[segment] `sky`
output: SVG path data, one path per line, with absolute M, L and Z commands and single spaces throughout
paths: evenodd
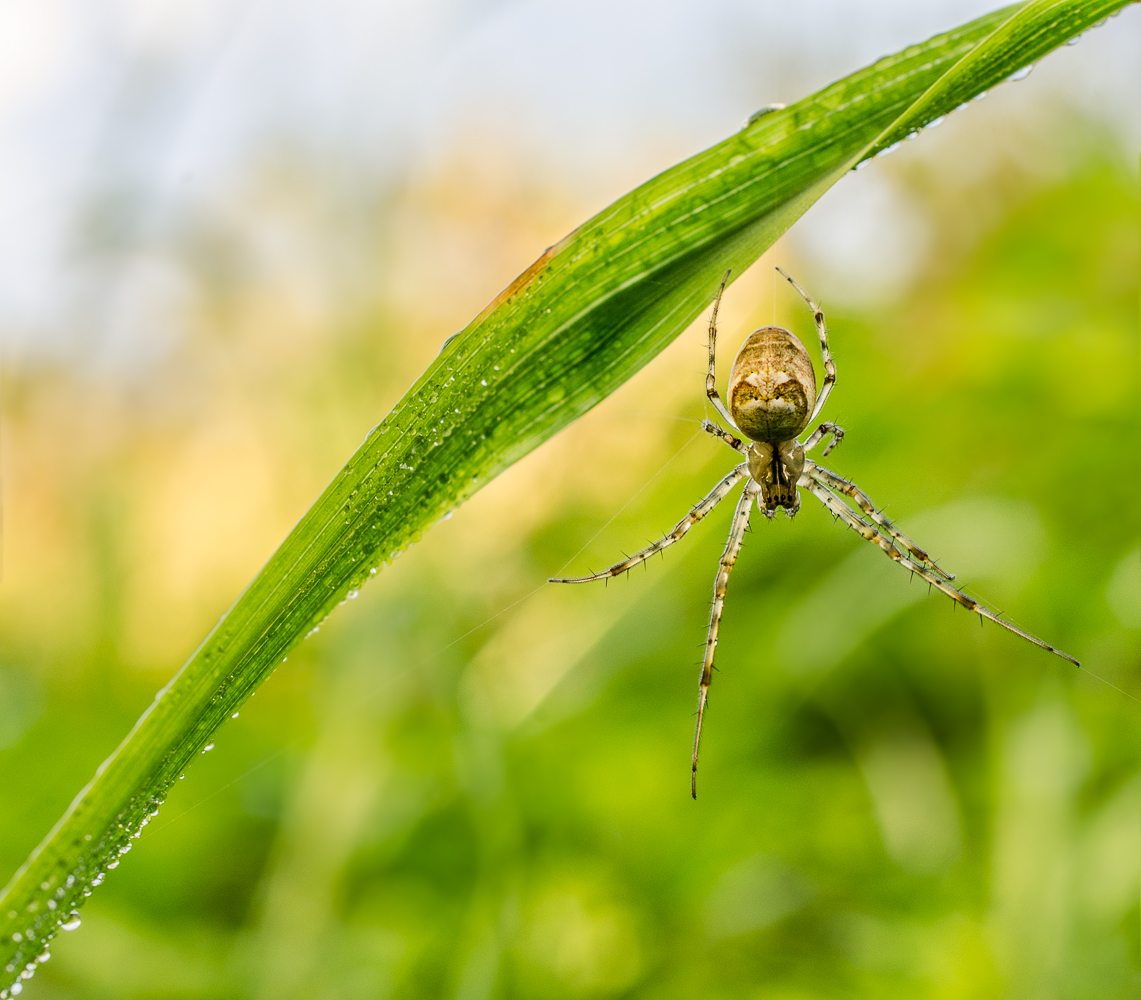
M 114 334 L 114 304 L 92 311 L 90 287 L 108 282 L 107 264 L 91 268 L 92 244 L 116 244 L 118 277 L 128 273 L 132 301 L 177 298 L 182 277 L 162 251 L 178 221 L 207 211 L 272 150 L 294 151 L 329 172 L 330 185 L 377 184 L 427 170 L 473 140 L 498 145 L 600 208 L 636 183 L 736 130 L 757 106 L 796 99 L 885 54 L 988 11 L 986 0 L 769 2 L 669 0 L 419 0 L 0 0 L 0 330 L 7 349 L 25 357 L 105 349 L 114 364 L 162 347 L 162 333 Z M 1093 31 L 1075 47 L 1054 54 L 1035 72 L 1034 99 L 1052 96 L 1103 117 L 1131 148 L 1141 140 L 1141 17 L 1134 5 L 1106 30 Z M 866 286 L 869 239 L 883 275 L 903 269 L 915 238 L 883 179 L 868 172 L 838 187 L 806 218 L 800 238 Z

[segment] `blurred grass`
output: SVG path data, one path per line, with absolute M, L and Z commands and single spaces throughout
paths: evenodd
M 481 494 L 302 649 L 224 732 L 84 916 L 84 933 L 60 940 L 34 988 L 67 996 L 483 995 L 493 979 L 506 996 L 789 996 L 1132 995 L 1137 977 L 1138 705 L 929 599 L 916 603 L 879 556 L 814 512 L 753 531 L 732 585 L 709 733 L 706 794 L 699 813 L 684 799 L 693 674 L 723 517 L 636 579 L 592 593 L 545 590 L 470 635 L 569 559 L 598 565 L 670 524 L 729 461 L 715 443 L 693 438 L 701 414 L 702 331 L 695 329 L 614 398 Z M 293 285 L 204 283 L 203 319 L 174 358 L 131 393 L 62 369 L 7 376 L 8 520 L 28 527 L 7 537 L 3 657 L 0 793 L 10 805 L 0 849 L 11 870 L 148 701 L 167 664 L 208 626 L 330 474 L 376 413 L 473 309 L 461 295 L 432 282 L 323 318 Z M 879 310 L 834 306 L 804 260 L 795 271 L 828 308 L 841 371 L 831 415 L 850 430 L 832 465 L 855 478 L 984 595 L 1136 695 L 1141 642 L 1107 598 L 1111 580 L 1138 543 L 1130 448 L 1137 429 L 1137 193 L 1130 166 L 1095 133 L 1074 128 L 1060 169 L 1034 174 L 1019 160 L 993 162 L 980 186 L 1003 195 L 989 213 L 976 212 L 978 190 L 955 189 L 953 158 L 933 188 L 922 164 L 881 163 L 931 217 L 935 243 L 905 298 Z M 537 242 L 534 217 L 558 234 L 584 212 L 535 192 L 536 212 L 504 213 L 514 194 L 501 178 L 457 220 L 449 178 L 406 192 L 399 210 L 438 225 L 440 245 L 496 219 L 503 259 L 471 263 L 508 274 Z M 834 638 L 863 624 L 889 586 L 897 597 L 870 635 L 805 673 L 791 626 L 837 581 Z M 739 283 L 725 309 L 727 340 L 769 318 L 767 273 Z M 809 332 L 795 301 L 780 300 L 781 321 Z M 1075 454 L 1098 472 L 1094 485 L 1074 477 Z M 276 209 L 288 213 L 301 196 L 291 188 Z M 576 554 L 632 495 L 614 523 Z
M 1138 974 L 1139 704 L 930 599 L 916 600 L 883 559 L 814 509 L 753 531 L 732 584 L 709 731 L 706 796 L 696 811 L 685 795 L 692 688 L 709 585 L 725 526 L 721 516 L 644 574 L 597 591 L 544 589 L 487 624 L 568 560 L 597 565 L 668 526 L 732 458 L 699 436 L 703 331 L 695 328 L 605 404 L 486 489 L 304 646 L 224 731 L 120 869 L 84 910 L 84 933 L 62 938 L 34 985 L 46 995 L 91 997 L 378 996 L 526 996 L 1133 996 Z M 64 368 L 7 376 L 8 519 L 29 529 L 7 537 L 3 638 L 5 698 L 0 793 L 8 804 L 2 861 L 12 869 L 149 698 L 165 664 L 219 613 L 218 597 L 250 574 L 378 404 L 436 349 L 416 331 L 446 329 L 470 307 L 462 293 L 401 280 L 399 293 L 336 315 L 339 339 L 319 338 L 289 289 L 252 281 L 238 289 L 206 283 L 205 321 L 160 371 L 129 393 Z M 1106 588 L 1138 541 L 1129 447 L 1137 430 L 1137 191 L 1127 164 L 1095 129 L 1071 123 L 1064 161 L 1038 173 L 998 154 L 976 185 L 956 185 L 954 160 L 892 159 L 881 165 L 932 223 L 933 242 L 906 295 L 888 307 L 855 310 L 814 285 L 811 262 L 782 258 L 828 308 L 841 373 L 832 413 L 850 432 L 834 460 L 979 591 L 1134 695 L 1141 694 L 1141 633 L 1115 616 Z M 510 272 L 536 238 L 534 218 L 557 231 L 582 208 L 533 193 L 535 208 L 502 222 L 512 185 L 493 171 L 482 175 L 486 197 L 454 210 L 459 170 L 406 191 L 397 206 L 443 246 L 492 219 L 502 228 L 497 267 Z M 766 259 L 724 303 L 726 340 L 772 317 Z M 823 592 L 831 644 L 804 664 L 796 622 L 820 624 Z M 808 335 L 798 303 L 780 297 L 778 319 Z M 986 214 L 973 212 L 979 189 L 1004 193 Z M 1075 479 L 1074 455 L 1097 476 Z
M 480 487 L 601 401 L 666 347 L 708 303 L 718 276 L 744 270 L 849 169 L 917 134 L 993 86 L 1028 74 L 1035 60 L 1127 5 L 1127 0 L 1051 3 L 1039 1 L 995 12 L 888 56 L 783 109 L 752 117 L 740 132 L 663 172 L 609 205 L 549 248 L 453 338 L 363 443 L 107 759 L 0 895 L 0 996 L 50 958 L 47 944 L 61 926 L 78 927 L 77 909 L 127 852 L 195 758 L 213 749 L 215 732 L 335 607 L 356 598 L 362 585 Z

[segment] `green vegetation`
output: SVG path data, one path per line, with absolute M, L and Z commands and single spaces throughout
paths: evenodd
M 314 750 L 297 780 L 299 805 L 284 815 L 277 799 L 294 757 L 276 757 L 250 777 L 249 829 L 220 842 L 199 842 L 190 819 L 173 828 L 214 879 L 191 907 L 238 926 L 255 870 L 269 864 L 251 992 L 353 992 L 352 979 L 383 968 L 398 995 L 475 995 L 496 979 L 518 996 L 693 995 L 877 995 L 998 993 L 1003 981 L 1067 983 L 1066 995 L 1127 995 L 1136 948 L 1136 901 L 1099 868 L 1120 851 L 1137 753 L 1133 706 L 1006 637 L 918 600 L 881 556 L 852 543 L 807 506 L 799 522 L 757 528 L 734 581 L 719 663 L 736 683 L 715 690 L 703 775 L 707 795 L 732 806 L 698 813 L 685 796 L 692 660 L 723 517 L 637 587 L 597 594 L 547 590 L 480 651 L 468 636 L 498 588 L 452 579 L 480 569 L 440 544 L 404 575 L 407 591 L 385 586 L 325 644 L 307 643 L 290 662 L 302 674 L 317 670 Z M 0 910 L 0 958 L 32 962 L 185 769 L 301 637 L 399 551 L 493 477 L 604 398 L 667 346 L 706 306 L 726 265 L 739 274 L 850 166 L 996 83 L 1124 4 L 1033 4 L 992 16 L 885 61 L 751 127 L 630 193 L 558 245 L 451 343 L 356 454 L 7 889 Z M 962 231 L 893 316 L 831 315 L 841 373 L 832 413 L 851 433 L 831 464 L 901 511 L 904 527 L 969 578 L 972 559 L 990 597 L 1017 605 L 1017 619 L 1106 673 L 1138 652 L 1107 602 L 1131 545 L 1120 529 L 1128 485 L 1110 474 L 1077 484 L 1063 455 L 1111 472 L 1136 431 L 1126 405 L 1137 375 L 1126 354 L 1137 250 L 1121 232 L 1136 221 L 1135 195 L 1090 144 L 1070 179 L 1029 190 L 983 231 Z M 631 490 L 620 475 L 563 504 L 515 544 L 535 580 L 556 569 Z M 728 458 L 685 423 L 660 455 L 688 447 L 635 507 L 656 525 L 670 521 Z M 228 994 L 216 970 L 182 986 L 156 963 L 132 988 L 119 965 L 104 989 L 117 995 Z M 115 876 L 173 921 L 167 874 L 134 855 Z M 1097 391 L 1074 391 L 1075 359 L 1099 375 Z M 682 415 L 699 417 L 700 377 L 668 397 L 693 399 Z M 174 946 L 221 954 L 216 931 Z M 899 804 L 901 794 L 925 799 L 927 827 Z M 461 612 L 443 612 L 429 596 L 452 589 Z M 1047 754 L 1057 780 L 1043 785 L 1031 763 Z M 272 861 L 263 852 L 272 825 L 283 831 Z M 1032 877 L 1058 861 L 1056 885 Z M 614 527 L 597 546 L 623 544 Z

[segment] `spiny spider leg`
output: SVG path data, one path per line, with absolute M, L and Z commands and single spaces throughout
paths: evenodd
M 829 349 L 825 319 L 822 310 L 798 283 L 779 267 L 775 269 L 785 278 L 800 295 L 812 311 L 820 343 L 825 375 L 824 382 L 816 401 L 814 409 L 805 424 L 811 424 L 820 413 L 836 381 L 836 368 Z
M 932 560 L 927 553 L 894 526 L 874 505 L 868 496 L 853 483 L 814 463 L 806 463 L 805 473 L 832 491 L 839 492 L 853 499 L 869 519 L 874 522 L 898 543 L 908 550 L 912 558 L 946 581 L 954 580 L 954 575 L 945 571 Z
M 732 448 L 747 455 L 750 448 L 743 441 L 724 430 L 718 425 L 706 419 L 702 423 L 702 429 L 709 433 L 713 436 L 721 439 Z
M 736 562 L 748 525 L 753 500 L 760 489 L 759 485 L 750 479 L 739 499 L 727 542 L 715 581 L 714 597 L 706 642 L 700 682 L 691 771 L 691 795 L 696 800 L 696 778 L 699 749 L 704 717 L 723 607 L 729 576 Z
M 613 577 L 629 570 L 682 539 L 689 530 L 715 508 L 748 473 L 747 464 L 743 463 L 735 468 L 721 480 L 707 496 L 696 505 L 674 528 L 670 533 L 646 548 L 609 568 L 605 571 L 578 578 L 550 578 L 548 582 L 577 584 Z
M 864 539 L 877 545 L 893 560 L 917 575 L 964 607 L 997 624 L 1037 646 L 1055 654 L 1080 667 L 1079 661 L 1011 623 L 951 585 L 922 565 L 906 559 L 889 538 L 859 516 L 822 484 L 807 474 L 802 476 L 798 485 L 813 492 L 832 513 L 858 532 Z
M 802 445 L 803 452 L 807 453 L 817 446 L 824 437 L 831 434 L 833 439 L 824 450 L 823 456 L 827 457 L 834 448 L 843 441 L 845 431 L 838 425 L 831 422 L 824 422 L 808 437 Z
M 736 429 L 735 423 L 727 408 L 718 393 L 716 386 L 715 368 L 716 364 L 716 321 L 721 299 L 731 272 L 727 271 L 723 279 L 715 301 L 710 320 L 708 336 L 708 372 L 706 380 L 706 392 L 709 399 L 720 415 L 728 424 L 731 428 Z

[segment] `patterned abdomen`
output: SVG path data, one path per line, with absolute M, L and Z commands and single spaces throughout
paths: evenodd
M 755 331 L 745 340 L 733 364 L 728 387 L 728 407 L 739 429 L 753 441 L 782 442 L 794 438 L 805 426 L 816 400 L 816 384 L 815 375 L 805 347 L 795 335 L 779 327 L 765 327 Z

